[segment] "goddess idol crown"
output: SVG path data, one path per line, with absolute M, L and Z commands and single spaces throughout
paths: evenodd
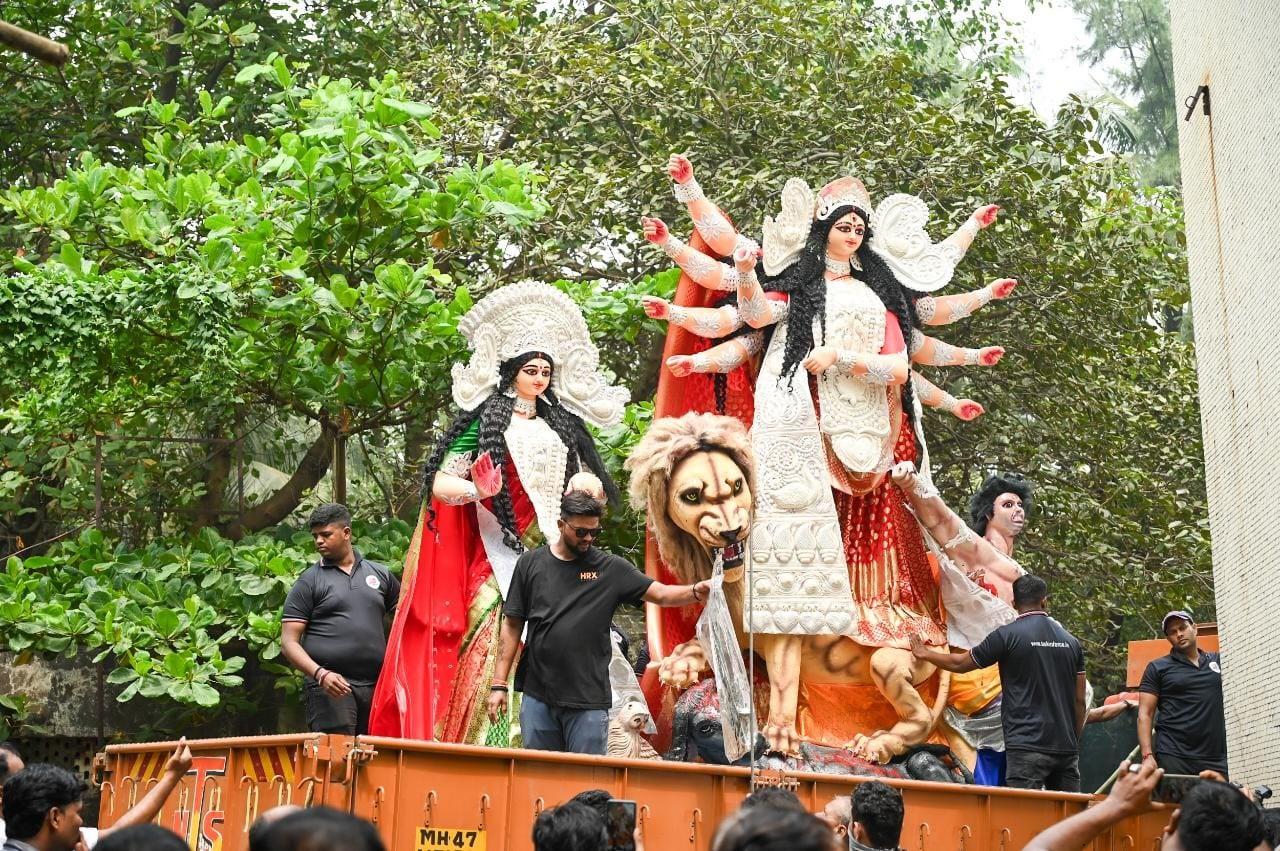
M 827 184 L 816 195 L 804 180 L 792 177 L 785 183 L 781 198 L 781 210 L 776 218 L 766 217 L 762 230 L 762 263 L 766 274 L 777 275 L 793 264 L 800 256 L 814 221 L 827 219 L 840 208 L 852 206 L 864 212 L 872 232 L 868 247 L 886 261 L 901 284 L 912 290 L 924 293 L 936 291 L 948 283 L 963 252 L 947 242 L 933 243 L 925 230 L 929 209 L 919 197 L 901 193 L 888 196 L 873 210 L 871 199 L 862 181 L 847 175 Z
M 452 365 L 452 394 L 457 406 L 466 411 L 474 410 L 498 389 L 500 363 L 527 352 L 543 352 L 554 360 L 550 387 L 559 403 L 583 419 L 601 428 L 619 424 L 630 395 L 628 389 L 611 385 L 599 368 L 599 352 L 592 342 L 585 321 L 577 305 L 565 293 L 545 283 L 529 281 L 504 286 L 481 299 L 459 321 L 458 330 L 467 340 L 472 352 L 469 362 Z

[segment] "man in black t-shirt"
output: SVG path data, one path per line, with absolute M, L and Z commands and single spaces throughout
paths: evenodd
M 525 553 L 518 559 L 505 603 L 500 651 L 486 710 L 494 723 L 507 711 L 508 676 L 526 624 L 528 631 L 515 679 L 515 689 L 521 693 L 520 722 L 524 745 L 528 748 L 604 755 L 607 735 L 607 710 L 613 704 L 607 668 L 612 654 L 609 627 L 616 609 L 624 603 L 650 602 L 667 607 L 705 602 L 710 582 L 703 581 L 691 586 L 668 586 L 650 579 L 627 562 L 592 546 L 600 534 L 604 504 L 589 494 L 575 491 L 563 496 L 557 537 L 552 544 Z
M 366 733 L 373 690 L 380 672 L 386 647 L 386 618 L 394 612 L 400 593 L 399 581 L 383 565 L 367 560 L 351 546 L 351 514 L 342 504 L 332 503 L 316 507 L 309 519 L 310 530 L 321 560 L 301 573 L 285 600 L 282 622 L 281 649 L 286 659 L 306 676 L 305 704 L 308 727 L 313 731 L 357 735 Z
M 1026 574 L 1013 583 L 1014 605 L 1019 617 L 994 631 L 970 651 L 948 653 L 930 649 L 915 635 L 911 640 L 914 655 L 958 674 L 998 663 L 1003 689 L 1001 714 L 1007 764 L 1006 782 L 1009 787 L 1078 792 L 1080 787 L 1079 762 L 1079 738 L 1085 719 L 1085 680 L 1083 651 L 1080 642 L 1046 613 L 1047 586 L 1042 579 Z
M 1170 654 L 1151 661 L 1146 668 L 1139 687 L 1138 737 L 1144 762 L 1154 761 L 1168 773 L 1196 775 L 1207 768 L 1227 775 L 1227 758 L 1220 658 L 1218 654 L 1198 650 L 1196 626 L 1189 611 L 1170 611 L 1162 620 L 1162 628 L 1171 646 Z M 1155 734 L 1153 742 L 1152 728 L 1156 720 Z

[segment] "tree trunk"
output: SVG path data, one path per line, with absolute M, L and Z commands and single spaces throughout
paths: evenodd
M 181 44 L 167 43 L 163 52 L 164 69 L 156 95 L 157 102 L 171 102 L 176 96 L 179 74 L 178 66 L 182 56 L 182 48 Z M 185 18 L 190 8 L 190 0 L 180 0 L 174 7 L 174 13 L 171 19 L 169 30 L 169 37 L 175 37 L 185 32 Z
M 216 446 L 205 465 L 205 473 L 204 480 L 205 492 L 197 505 L 191 530 L 193 534 L 206 527 L 218 528 L 224 503 L 225 491 L 231 468 L 234 444 L 228 442 Z
M 265 501 L 247 510 L 228 527 L 225 535 L 234 540 L 277 524 L 286 518 L 301 502 L 303 498 L 326 474 L 332 461 L 336 427 L 328 423 L 322 423 L 320 434 L 304 456 L 294 473 L 284 485 Z
M 421 466 L 432 447 L 432 431 L 423 420 L 412 420 L 405 425 L 405 455 L 403 468 L 394 485 L 394 510 L 396 515 L 406 522 L 412 523 L 416 522 L 422 497 Z

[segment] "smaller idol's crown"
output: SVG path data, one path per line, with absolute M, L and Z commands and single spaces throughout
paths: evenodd
M 816 219 L 824 220 L 841 207 L 852 206 L 861 210 L 869 216 L 871 212 L 871 199 L 861 180 L 847 176 L 829 183 L 820 190 L 816 212 Z

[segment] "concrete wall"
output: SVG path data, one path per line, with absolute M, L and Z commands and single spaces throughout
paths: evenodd
M 1199 106 L 1187 122 L 1179 102 L 1179 137 L 1213 551 L 1214 575 L 1223 659 L 1230 768 L 1235 779 L 1280 785 L 1280 653 L 1275 626 L 1280 604 L 1280 146 L 1280 4 L 1274 0 L 1170 0 L 1176 85 L 1178 101 L 1208 84 L 1212 115 L 1205 116 Z

